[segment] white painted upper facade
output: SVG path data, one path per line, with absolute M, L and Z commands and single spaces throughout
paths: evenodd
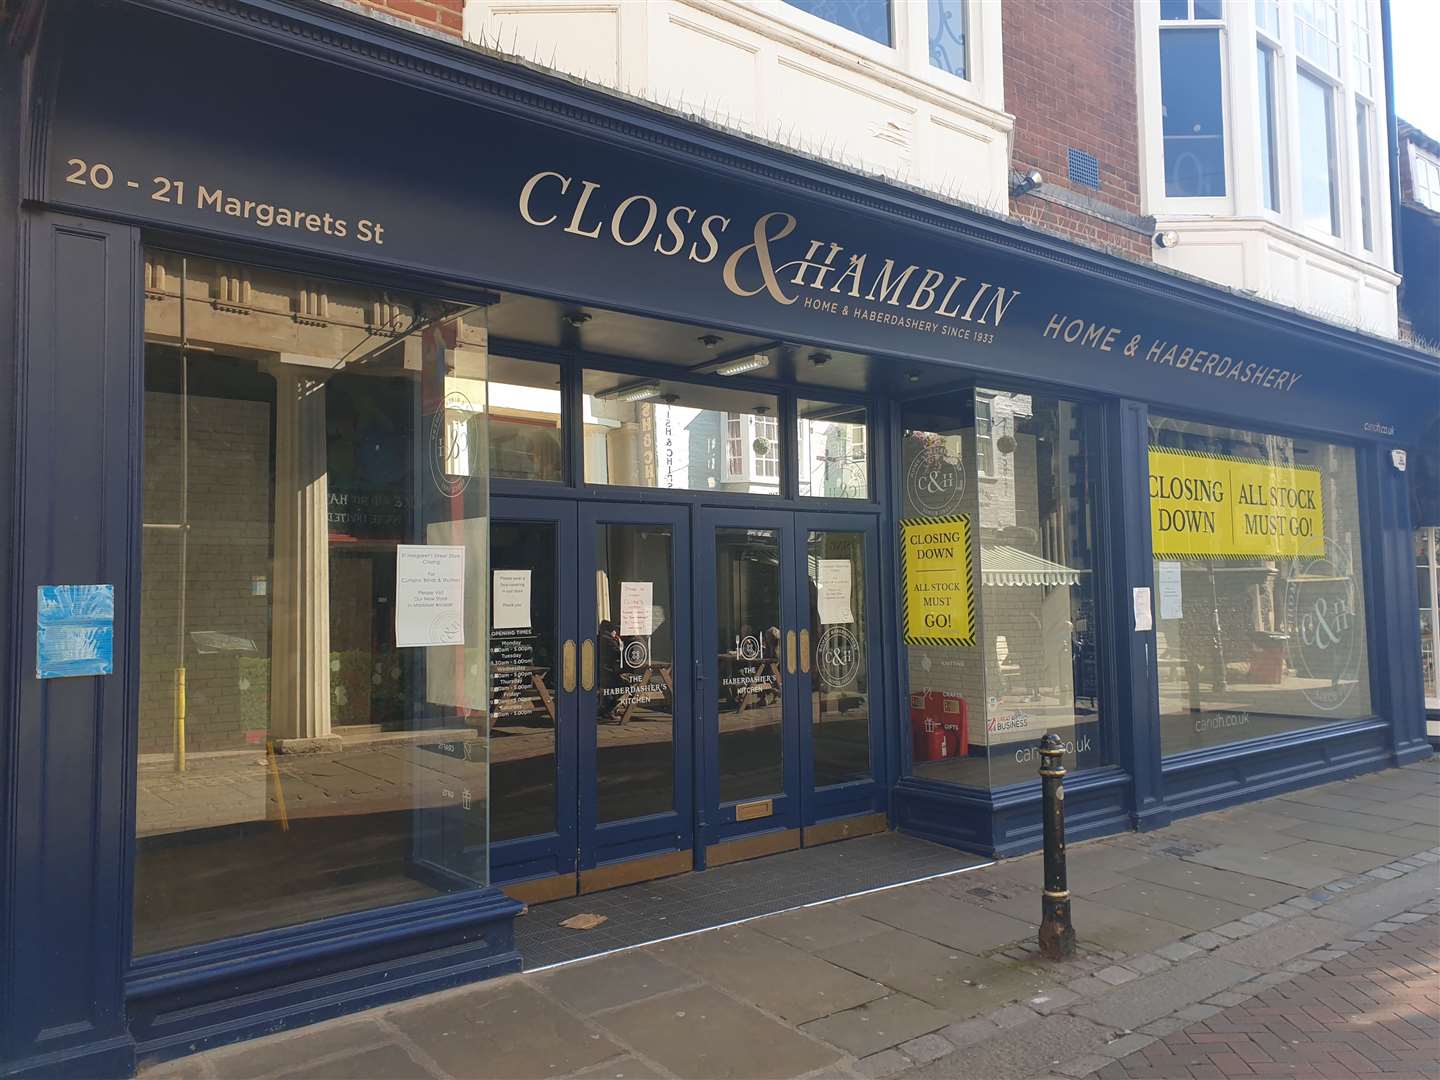
M 1397 275 L 1393 274 L 1383 66 L 1378 0 L 1137 0 L 1138 98 L 1141 138 L 1141 183 L 1145 209 L 1156 218 L 1158 234 L 1173 233 L 1174 245 L 1155 249 L 1156 262 L 1380 335 L 1397 336 Z M 1223 154 L 1212 173 L 1206 155 L 1218 149 L 1198 98 L 1205 96 L 1208 41 L 1218 38 L 1218 105 L 1223 123 Z M 1162 54 L 1183 61 L 1184 78 L 1165 86 Z M 1164 35 L 1188 35 L 1177 48 L 1161 49 Z
M 807 11 L 844 9 L 811 0 L 547 0 L 469 0 L 464 13 L 465 39 L 854 169 L 1006 213 L 1008 206 L 1009 138 L 1014 119 L 1004 112 L 999 3 L 987 0 L 893 0 L 888 5 L 888 44 Z M 964 24 L 963 56 L 953 36 L 932 42 L 931 23 L 942 14 Z M 883 0 L 868 0 L 883 13 Z

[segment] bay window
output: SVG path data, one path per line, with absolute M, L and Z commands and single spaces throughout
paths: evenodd
M 1300 145 L 1301 221 L 1304 226 L 1320 230 L 1337 237 L 1341 235 L 1334 101 L 1335 92 L 1331 85 L 1309 71 L 1301 70 L 1297 78 Z

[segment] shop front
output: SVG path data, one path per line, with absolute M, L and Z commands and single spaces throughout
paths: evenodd
M 342 10 L 272 0 L 57 5 L 22 27 L 5 59 L 5 88 L 25 104 L 3 181 L 19 289 L 16 362 L 2 374 L 16 419 L 3 675 L 14 706 L 4 734 L 3 1069 L 35 1074 L 100 1073 L 519 968 L 511 923 L 529 904 L 893 829 L 994 856 L 1039 845 L 1036 742 L 1049 731 L 1065 740 L 1071 837 L 1129 829 L 1427 755 L 1406 456 L 1437 412 L 1436 366 L 1391 345 L 750 142 Z

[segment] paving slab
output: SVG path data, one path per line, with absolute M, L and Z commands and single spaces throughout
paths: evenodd
M 1126 872 L 1141 880 L 1221 900 L 1256 910 L 1260 910 L 1285 901 L 1296 894 L 1297 887 L 1181 859 L 1154 860 Z
M 386 1013 L 386 1019 L 420 1047 L 447 1073 L 473 1080 L 510 1080 L 514 1078 L 560 1076 L 620 1055 L 623 1049 L 552 1000 L 514 979 L 496 986 L 449 994 L 428 1003 L 398 1007 Z
M 396 1045 L 386 1045 L 318 1064 L 312 1064 L 278 1074 L 277 1080 L 376 1080 L 381 1077 L 387 1080 L 434 1080 L 436 1074 L 417 1063 L 405 1050 Z
M 747 924 L 749 928 L 801 949 L 813 952 L 890 930 L 890 926 L 872 920 L 842 904 L 833 903 L 810 908 L 803 908 L 758 920 Z
M 391 1034 L 373 1020 L 359 1020 L 350 1022 L 310 1026 L 291 1032 L 212 1051 L 204 1055 L 227 1080 L 243 1080 L 273 1074 L 287 1067 L 294 1068 L 337 1053 L 378 1046 L 393 1042 Z
M 1384 833 L 1372 833 L 1363 829 L 1336 825 L 1316 824 L 1295 827 L 1294 834 L 1306 840 L 1318 841 L 1369 852 L 1384 853 L 1394 857 L 1405 857 L 1426 849 L 1430 845 L 1424 841 L 1394 835 L 1395 823 L 1390 821 Z
M 885 996 L 886 987 L 806 952 L 744 927 L 734 927 L 657 945 L 653 951 L 658 958 L 683 968 L 797 1025 Z
M 710 987 L 701 987 L 649 1002 L 641 1002 L 604 1014 L 602 1026 L 640 1054 L 679 1076 L 724 1080 L 762 1080 L 787 1078 L 829 1067 L 842 1057 L 841 1052 L 809 1038 Z
M 1418 871 L 1400 878 L 1381 883 L 1364 891 L 1344 896 L 1316 910 L 1315 916 L 1353 928 L 1368 927 L 1399 912 L 1403 912 L 1440 897 L 1440 883 L 1435 874 Z
M 1342 875 L 1335 873 L 1330 869 L 1279 858 L 1269 853 L 1254 851 L 1232 845 L 1222 845 L 1189 857 L 1194 861 L 1210 866 L 1284 883 L 1304 889 L 1316 888 Z
M 1059 1063 L 1071 1061 L 1104 1045 L 1109 1039 L 1110 1031 L 1088 1020 L 1070 1015 L 1061 1014 L 1042 1018 L 1020 1028 L 1003 1031 L 993 1037 L 965 1047 L 949 1055 L 907 1073 L 906 1080 L 955 1080 L 962 1077 L 989 1080 L 1017 1080 L 1051 1073 Z
M 647 950 L 636 949 L 588 961 L 583 961 L 536 975 L 535 985 L 577 1011 L 586 1014 L 627 1004 L 696 983 L 696 975 L 663 962 Z
M 920 886 L 901 890 L 895 890 L 847 902 L 846 907 L 871 919 L 953 948 L 979 955 L 1013 942 L 1034 938 L 1038 930 L 1038 923 L 1010 917 L 980 905 L 965 902 L 945 892 Z
M 1116 1030 L 1132 1030 L 1227 989 L 1257 975 L 1256 970 L 1222 959 L 1208 956 L 1125 985 L 1101 997 L 1074 1007 L 1074 1013 Z
M 1001 865 L 977 880 L 969 883 L 971 893 L 977 887 L 1008 886 L 1038 911 L 1043 883 L 1043 859 L 1022 859 Z M 1116 887 L 1131 879 L 1130 867 L 1122 870 L 1092 862 L 1082 849 L 1067 851 L 1067 883 L 1072 895 L 1086 895 Z
M 1283 801 L 1279 806 L 1281 812 L 1287 816 L 1296 817 L 1311 825 L 1330 825 L 1383 835 L 1395 827 L 1395 820 L 1360 812 L 1291 801 Z M 1280 831 L 1305 833 L 1305 825 L 1297 825 Z
M 1269 928 L 1263 932 L 1217 948 L 1210 955 L 1263 971 L 1272 970 L 1314 949 L 1325 946 L 1345 933 L 1335 922 L 1308 916 L 1301 916 Z
M 1139 881 L 1094 895 L 1095 902 L 1150 918 L 1158 918 L 1195 930 L 1209 930 L 1218 925 L 1236 920 L 1249 913 L 1251 908 L 1163 885 Z
M 1152 951 L 1158 947 L 1185 937 L 1191 932 L 1189 928 L 1161 919 L 1151 918 L 1145 919 L 1137 918 L 1134 912 L 1104 905 L 1087 898 L 1077 898 L 1072 901 L 1072 922 L 1082 946 L 1124 954 Z
M 894 993 L 887 996 L 800 1026 L 802 1031 L 838 1047 L 858 1057 L 864 1057 L 884 1049 L 938 1030 L 949 1022 L 948 1015 L 925 1002 L 905 994 Z
M 947 1011 L 953 1019 L 968 1017 L 1040 990 L 1056 981 L 1017 964 L 979 958 L 959 950 L 947 949 L 920 937 L 897 930 L 823 951 L 822 956 L 834 963 Z
M 632 1055 L 627 1055 L 622 1057 L 609 1060 L 573 1074 L 573 1080 L 663 1080 L 667 1074 Z
M 1363 873 L 1392 861 L 1392 855 L 1348 848 L 1312 840 L 1307 840 L 1291 846 L 1274 850 L 1273 854 L 1280 858 L 1334 869 L 1338 875 Z

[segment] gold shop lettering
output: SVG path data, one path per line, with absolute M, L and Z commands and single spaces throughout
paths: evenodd
M 927 332 L 950 333 L 939 320 L 998 327 L 1020 292 L 1013 288 L 938 269 L 852 251 L 834 240 L 806 239 L 801 257 L 779 260 L 780 248 L 800 226 L 797 217 L 781 210 L 760 215 L 749 229 L 748 240 L 731 250 L 722 263 L 722 282 L 732 294 L 746 298 L 765 294 L 776 303 L 789 307 L 803 298 L 805 309 L 864 319 Z M 568 234 L 592 240 L 604 239 L 624 247 L 647 247 L 657 255 L 708 264 L 721 254 L 722 238 L 733 225 L 730 217 L 684 205 L 663 208 L 653 197 L 642 193 L 630 194 L 616 202 L 604 196 L 600 183 L 543 170 L 528 177 L 519 191 L 518 207 L 521 218 L 534 227 L 558 227 Z M 987 334 L 973 340 L 991 341 Z

